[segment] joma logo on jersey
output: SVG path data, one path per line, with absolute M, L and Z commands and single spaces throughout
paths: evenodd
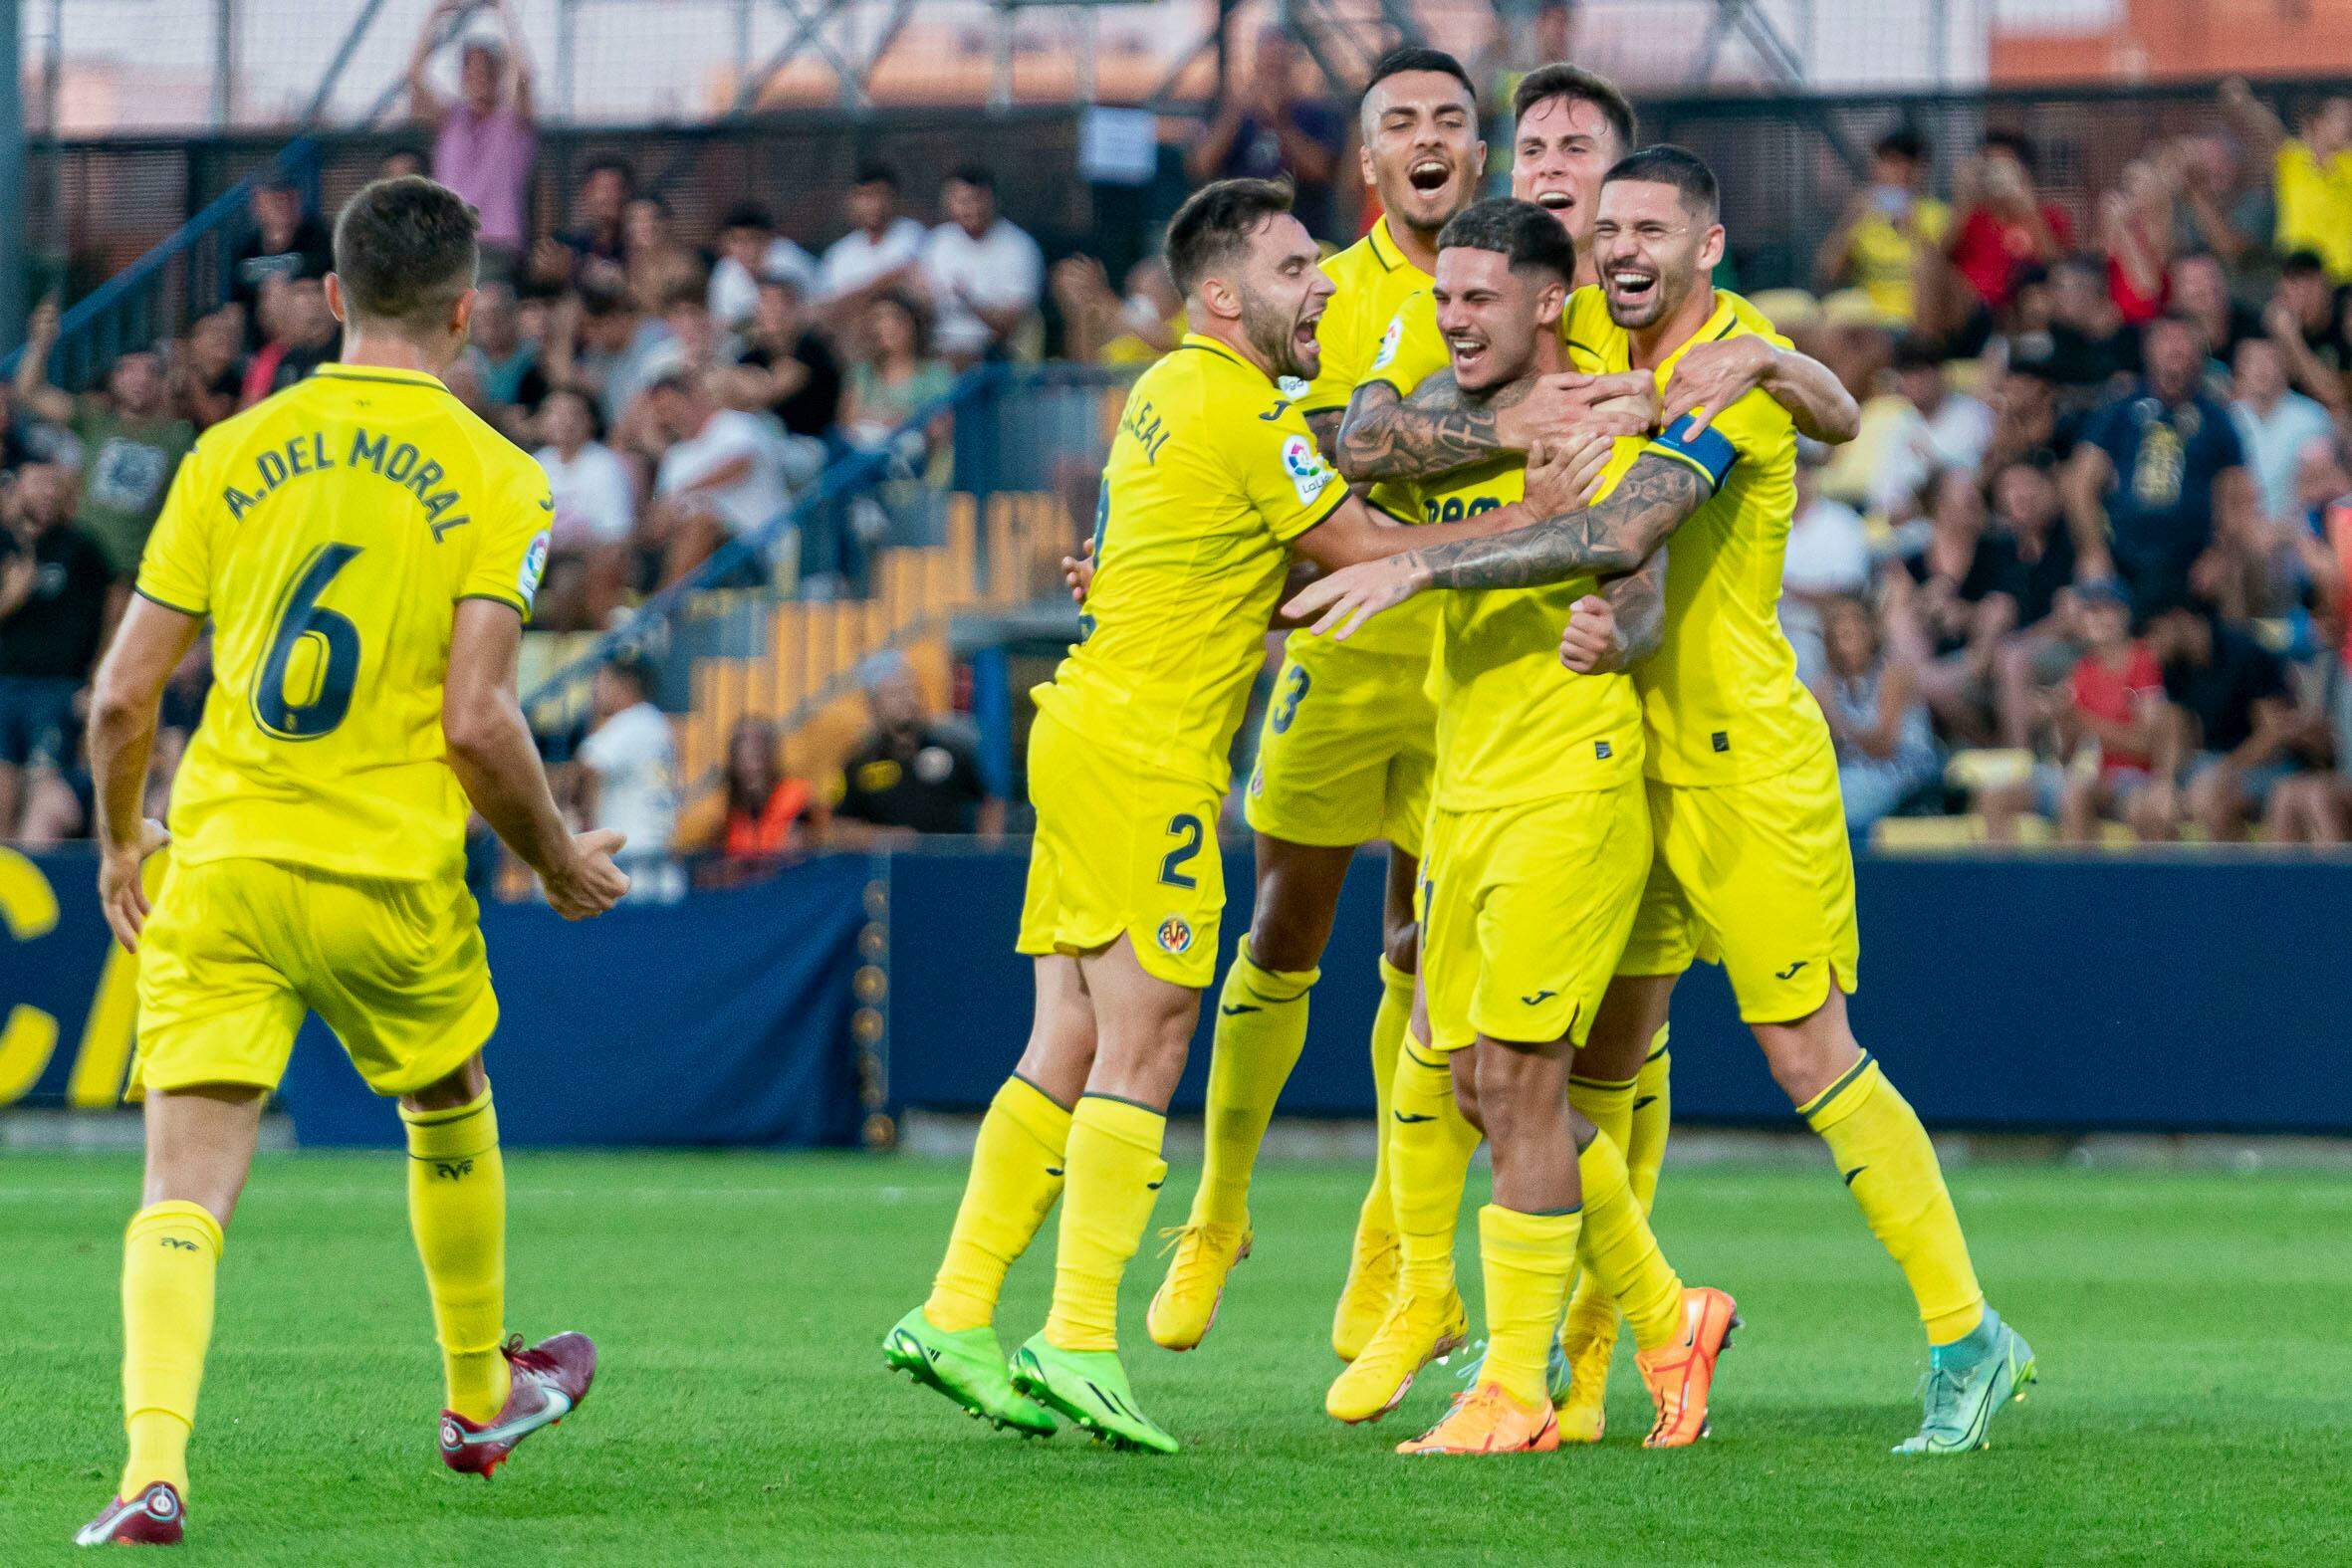
M 1169 915 L 1159 924 L 1155 935 L 1158 946 L 1166 953 L 1172 956 L 1179 956 L 1188 951 L 1194 940 L 1193 928 L 1181 916 Z
M 1131 436 L 1142 447 L 1146 461 L 1155 464 L 1158 453 L 1172 432 L 1167 429 L 1147 398 L 1138 403 L 1130 403 L 1122 417 L 1120 427 L 1122 432 Z

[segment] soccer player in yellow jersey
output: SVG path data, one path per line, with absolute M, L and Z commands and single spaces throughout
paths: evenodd
M 1229 783 L 1229 756 L 1292 554 L 1328 569 L 1405 549 L 1415 536 L 1374 517 L 1323 459 L 1282 378 L 1311 378 L 1318 365 L 1316 324 L 1334 289 L 1282 184 L 1230 179 L 1196 191 L 1170 223 L 1165 253 L 1194 330 L 1132 388 L 1105 466 L 1082 638 L 1049 684 L 1037 688 L 1029 773 L 1038 818 L 1018 948 L 1037 959 L 1033 1034 L 982 1124 L 963 1201 L 931 1295 L 885 1335 L 884 1360 L 979 1416 L 1033 1435 L 1053 1431 L 1055 1413 L 1121 1447 L 1172 1453 L 1176 1441 L 1139 1410 L 1116 1352 L 1116 1294 L 1162 1184 L 1164 1118 L 1215 963 L 1224 893 L 1214 825 Z M 992 1323 L 1002 1278 L 1061 1199 L 1054 1305 L 1045 1328 L 1005 1363 Z M 1425 532 L 1434 541 L 1469 540 L 1489 531 L 1483 520 Z
M 138 955 L 139 1034 L 130 1083 L 146 1100 L 145 1202 L 126 1229 L 122 1290 L 128 1456 L 115 1502 L 77 1537 L 83 1544 L 177 1542 L 187 1494 L 186 1453 L 211 1324 L 222 1236 L 250 1169 L 262 1108 L 309 1010 L 331 1024 L 371 1089 L 396 1098 L 407 1129 L 410 1219 L 429 1289 L 448 1387 L 439 1448 L 450 1468 L 487 1475 L 519 1442 L 577 1407 L 594 1372 L 594 1346 L 572 1332 L 525 1351 L 504 1336 L 504 1183 L 483 1050 L 499 1014 L 462 856 L 469 801 L 542 877 L 552 905 L 569 920 L 602 913 L 628 886 L 611 861 L 618 834 L 566 832 L 515 696 L 517 649 L 545 561 L 552 505 L 545 473 L 435 379 L 465 346 L 478 259 L 477 215 L 446 187 L 409 176 L 364 187 L 340 215 L 328 299 L 347 328 L 341 361 L 208 432 L 180 468 L 96 685 L 90 743 L 99 811 L 102 904 L 118 937 Z M 216 680 L 174 785 L 169 831 L 139 815 L 160 689 L 209 619 Z M 150 903 L 140 869 L 168 837 L 171 858 Z
M 1436 720 L 1425 690 L 1436 605 L 1351 642 L 1292 637 L 1262 730 L 1244 808 L 1255 833 L 1256 908 L 1219 997 L 1206 1101 L 1203 1175 L 1147 1321 L 1154 1341 L 1176 1351 L 1199 1345 L 1215 1315 L 1229 1270 L 1252 1246 L 1247 1198 L 1256 1156 L 1280 1094 L 1304 1047 L 1309 1004 L 1343 882 L 1360 843 L 1389 840 L 1380 1000 L 1370 1053 L 1383 1126 L 1388 1082 L 1411 1009 L 1416 948 L 1412 910 Z M 1470 77 L 1450 54 L 1407 46 L 1376 63 L 1361 102 L 1362 169 L 1384 212 L 1367 236 L 1322 264 L 1335 289 L 1318 325 L 1320 367 L 1296 403 L 1324 453 L 1403 299 L 1428 286 L 1438 231 L 1475 196 L 1484 161 Z M 1388 1307 L 1398 1250 L 1384 1142 L 1355 1230 L 1350 1268 L 1333 1318 L 1332 1346 L 1351 1359 Z
M 1603 1008 L 1619 1040 L 1643 1040 L 1663 1020 L 1674 982 L 1696 956 L 1721 961 L 1775 1078 L 1828 1147 L 1856 1203 L 1911 1284 L 1932 1348 L 1923 1425 L 1897 1452 L 1940 1456 L 1983 1448 L 1991 1418 L 2034 1379 L 2031 1349 L 1986 1305 L 1937 1158 L 1917 1115 L 1852 1036 L 1845 1000 L 1858 984 L 1852 869 L 1830 738 L 1776 620 L 1781 562 L 1794 502 L 1793 433 L 1788 416 L 1758 390 L 1682 418 L 1642 448 L 1602 502 L 1482 543 L 1436 548 L 1335 574 L 1301 592 L 1289 608 L 1331 629 L 1424 589 L 1524 585 L 1634 570 L 1671 538 L 1664 644 L 1639 670 L 1656 862 L 1617 982 Z M 1715 180 L 1703 162 L 1678 147 L 1652 147 L 1619 163 L 1605 182 L 1595 236 L 1614 331 L 1601 346 L 1604 364 L 1666 377 L 1693 345 L 1746 332 L 1705 279 L 1724 248 Z
M 1567 1064 L 1598 1008 L 1637 910 L 1649 860 L 1639 704 L 1624 668 L 1657 644 L 1666 557 L 1603 587 L 1593 579 L 1446 596 L 1430 683 L 1438 709 L 1438 774 L 1422 876 L 1422 972 L 1431 1042 L 1408 1045 L 1393 1095 L 1401 1132 L 1433 1128 L 1437 1136 L 1395 1139 L 1404 1277 L 1398 1300 L 1326 1399 L 1333 1416 L 1356 1421 L 1391 1409 L 1420 1367 L 1465 1332 L 1453 1271 L 1454 1228 L 1476 1133 L 1442 1104 L 1450 1095 L 1485 1129 L 1494 1157 L 1494 1199 L 1479 1215 L 1490 1348 L 1470 1391 L 1433 1430 L 1400 1453 L 1487 1454 L 1551 1450 L 1560 1442 L 1545 1366 L 1579 1248 L 1633 1317 L 1658 1415 L 1651 1446 L 1683 1446 L 1703 1433 L 1714 1362 L 1737 1319 L 1728 1295 L 1682 1288 L 1651 1236 L 1618 1144 L 1570 1109 Z M 1566 363 L 1555 322 L 1575 272 L 1573 245 L 1544 209 L 1509 198 L 1472 206 L 1444 229 L 1433 291 L 1451 353 L 1450 379 L 1466 400 Z M 1411 485 L 1409 500 L 1428 521 L 1546 512 L 1550 502 L 1516 454 Z M 1598 657 L 1561 659 L 1557 626 L 1597 629 Z

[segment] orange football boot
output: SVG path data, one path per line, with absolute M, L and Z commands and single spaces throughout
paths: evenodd
M 1655 1423 L 1643 1445 L 1652 1449 L 1690 1446 L 1709 1433 L 1709 1398 L 1718 1359 L 1730 1342 L 1731 1332 L 1742 1324 L 1733 1296 L 1717 1288 L 1695 1287 L 1684 1290 L 1682 1333 L 1672 1344 L 1636 1353 L 1636 1364 L 1657 1412 Z

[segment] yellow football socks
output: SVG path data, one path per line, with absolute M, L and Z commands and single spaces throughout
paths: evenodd
M 1666 1260 L 1632 1191 L 1622 1151 L 1605 1135 L 1596 1135 L 1578 1154 L 1583 1203 L 1582 1261 L 1599 1286 L 1614 1298 L 1625 1315 L 1639 1349 L 1651 1349 L 1674 1341 L 1681 1329 L 1682 1281 Z
M 1088 1093 L 1080 1098 L 1072 1115 L 1066 1150 L 1066 1190 L 1059 1228 L 1056 1285 L 1045 1334 L 1048 1344 L 1065 1351 L 1111 1351 L 1117 1348 L 1116 1323 L 1117 1295 L 1124 1269 L 1139 1245 L 1167 1168 L 1161 1157 L 1165 1115 L 1128 1101 Z
M 1637 1079 L 1605 1080 L 1571 1075 L 1567 1094 L 1571 1107 L 1621 1150 L 1627 1146 Z M 1585 1270 L 1574 1280 L 1568 1314 L 1562 1325 L 1563 1344 L 1606 1330 L 1614 1321 L 1617 1306 L 1593 1272 Z
M 1449 1058 L 1408 1037 L 1398 1053 L 1386 1134 L 1392 1171 L 1392 1198 L 1400 1236 L 1402 1288 L 1408 1293 L 1435 1300 L 1450 1295 L 1456 1284 L 1454 1249 L 1464 1186 L 1482 1135 L 1465 1119 L 1455 1098 Z
M 954 1332 L 991 1323 L 1007 1269 L 1028 1247 L 1063 1190 L 1063 1158 L 1072 1120 L 1071 1113 L 1025 1079 L 1010 1076 L 993 1098 L 977 1137 L 966 1187 L 945 1254 L 923 1315 L 938 1329 Z
M 169 1482 L 187 1496 L 186 1455 L 214 1313 L 215 1279 L 224 1236 L 214 1217 L 200 1205 L 172 1200 L 140 1210 L 126 1226 L 122 1282 L 124 1353 L 122 1374 L 128 1453 L 118 1495 L 130 1500 L 158 1480 Z
M 1376 1100 L 1376 1127 L 1382 1130 L 1377 1145 L 1374 1177 L 1359 1214 L 1358 1234 L 1394 1232 L 1396 1226 L 1390 1179 L 1388 1129 L 1392 1122 L 1392 1099 L 1396 1067 L 1412 1011 L 1415 976 L 1390 964 L 1384 955 L 1377 963 L 1383 990 L 1370 1037 L 1370 1057 Z
M 506 1197 L 495 1110 L 488 1088 L 478 1098 L 461 1107 L 435 1111 L 400 1110 L 407 1137 L 409 1217 L 432 1304 L 437 1340 L 443 1352 L 448 1408 L 476 1424 L 493 1422 L 505 1405 L 511 1374 L 499 1347 L 504 1335 L 504 1249 Z
M 1191 1223 L 1247 1225 L 1249 1191 L 1255 1162 L 1282 1091 L 1302 1052 L 1308 1020 L 1308 994 L 1320 971 L 1279 972 L 1260 967 L 1252 957 L 1245 933 L 1220 993 L 1204 1113 L 1204 1167 L 1191 1212 Z
M 1548 1404 L 1546 1369 L 1553 1329 L 1561 1313 L 1575 1260 L 1582 1216 L 1576 1210 L 1561 1214 L 1529 1214 L 1490 1204 L 1480 1210 L 1481 1254 L 1486 1290 L 1486 1311 L 1489 1340 L 1482 1381 L 1498 1384 L 1522 1405 Z
M 1917 1299 L 1931 1345 L 1947 1344 L 1971 1334 L 1984 1317 L 1984 1299 L 1934 1148 L 1916 1113 L 1866 1052 L 1852 1068 L 1798 1111 L 1822 1138 L 1873 1232 L 1902 1269 Z
M 1645 1215 L 1651 1214 L 1667 1143 L 1671 1117 L 1669 1028 L 1662 1024 L 1654 1039 L 1651 1051 L 1635 1080 L 1635 1094 L 1631 1105 L 1630 1128 L 1623 1150 L 1635 1195 Z

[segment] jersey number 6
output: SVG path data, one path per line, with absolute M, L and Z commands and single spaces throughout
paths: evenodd
M 256 721 L 268 734 L 285 741 L 306 741 L 320 738 L 334 731 L 347 717 L 353 697 L 361 653 L 358 629 L 347 616 L 317 604 L 331 582 L 359 552 L 359 547 L 329 543 L 312 554 L 294 579 L 271 634 L 265 659 L 254 683 L 252 706 Z M 290 696 L 289 678 L 307 647 L 301 688 Z

